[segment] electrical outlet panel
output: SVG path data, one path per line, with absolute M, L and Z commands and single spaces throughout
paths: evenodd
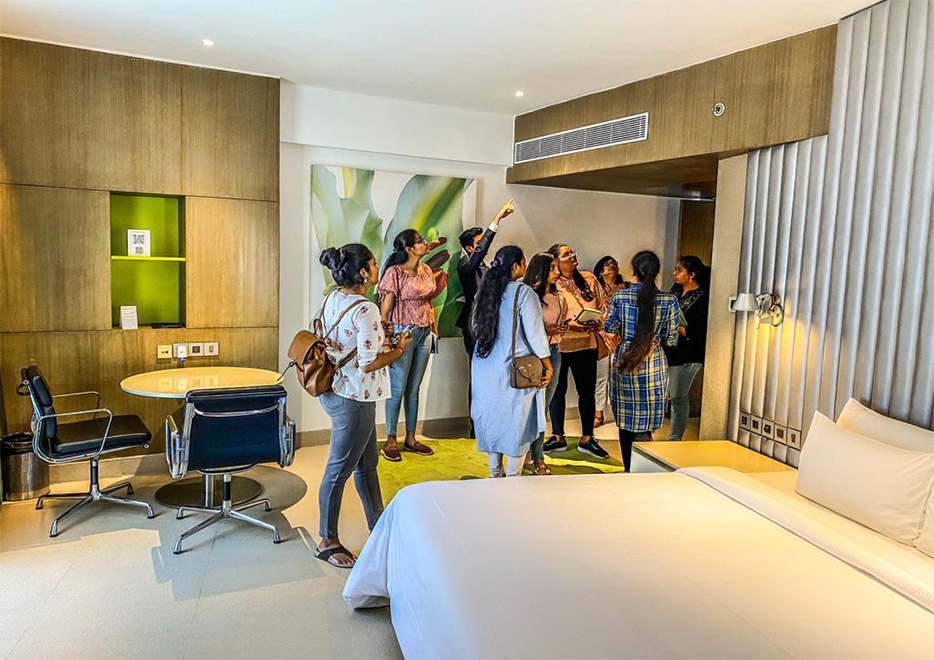
M 219 342 L 204 342 L 204 355 L 206 356 L 215 357 L 219 356 Z
M 157 345 L 157 360 L 166 359 L 172 359 L 172 345 Z
M 199 342 L 195 343 L 188 343 L 188 357 L 202 357 L 204 354 L 204 343 Z
M 188 343 L 177 343 L 172 345 L 172 349 L 173 357 L 180 360 L 185 360 L 188 356 Z

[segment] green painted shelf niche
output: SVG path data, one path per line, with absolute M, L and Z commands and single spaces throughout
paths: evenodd
M 157 323 L 185 323 L 185 258 L 183 253 L 184 239 L 184 203 L 181 197 L 111 193 L 110 198 L 112 320 L 113 327 L 119 327 L 120 306 L 136 305 L 139 326 Z M 127 233 L 129 229 L 150 230 L 151 257 L 127 256 Z

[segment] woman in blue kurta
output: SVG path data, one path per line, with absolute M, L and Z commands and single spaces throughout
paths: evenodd
M 475 430 L 478 451 L 489 453 L 490 477 L 515 476 L 521 474 L 525 456 L 531 444 L 545 429 L 544 388 L 551 379 L 553 371 L 550 359 L 550 347 L 543 320 L 541 303 L 531 287 L 517 281 L 525 275 L 526 263 L 521 249 L 515 246 L 505 246 L 498 251 L 489 270 L 484 277 L 475 299 L 470 321 L 470 331 L 476 344 L 471 367 L 472 396 L 471 415 Z M 544 370 L 539 388 L 515 389 L 510 384 L 514 308 L 518 299 L 518 310 L 515 357 L 534 355 L 542 359 Z
M 679 312 L 677 297 L 671 293 L 658 291 L 656 282 L 660 269 L 660 260 L 652 251 L 641 251 L 634 256 L 631 263 L 637 283 L 628 289 L 617 291 L 611 299 L 605 332 L 618 335 L 621 341 L 615 353 L 610 381 L 611 402 L 618 427 L 621 448 L 626 472 L 630 467 L 633 441 L 651 440 L 651 433 L 662 426 L 668 385 L 668 364 L 661 345 L 674 346 L 678 340 Z

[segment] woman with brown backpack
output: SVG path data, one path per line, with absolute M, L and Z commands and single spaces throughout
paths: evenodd
M 386 341 L 379 308 L 365 297 L 367 290 L 378 281 L 379 270 L 372 252 L 363 244 L 348 244 L 338 249 L 330 247 L 322 252 L 319 262 L 328 267 L 337 286 L 326 298 L 321 311 L 321 334 L 327 346 L 327 357 L 335 366 L 331 388 L 320 394 L 319 400 L 333 422 L 328 459 L 319 490 L 320 542 L 315 551 L 316 557 L 340 568 L 351 568 L 357 558 L 340 543 L 338 535 L 338 520 L 344 485 L 352 473 L 364 509 L 368 527 L 371 531 L 384 508 L 377 475 L 378 453 L 376 441 L 376 402 L 390 396 L 389 364 L 401 357 L 412 337 L 404 334 L 397 335 L 391 344 Z

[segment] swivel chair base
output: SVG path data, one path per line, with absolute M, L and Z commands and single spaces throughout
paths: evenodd
M 132 495 L 134 491 L 130 482 L 123 482 L 101 489 L 99 485 L 99 460 L 95 458 L 90 461 L 90 490 L 86 492 L 57 494 L 51 493 L 38 498 L 36 506 L 37 511 L 43 509 L 45 499 L 80 499 L 80 501 L 56 518 L 52 523 L 49 536 L 53 538 L 58 536 L 58 526 L 61 521 L 92 503 L 102 501 L 141 507 L 147 509 L 147 519 L 155 518 L 155 514 L 151 506 L 145 502 L 111 495 L 119 490 L 126 489 L 128 495 Z
M 183 519 L 186 512 L 208 513 L 213 515 L 181 534 L 178 539 L 173 554 L 181 554 L 183 540 L 224 519 L 233 519 L 272 531 L 273 535 L 273 542 L 277 544 L 281 542 L 281 538 L 277 528 L 273 525 L 245 515 L 243 511 L 263 504 L 265 512 L 271 511 L 269 500 L 265 498 L 233 506 L 231 500 L 231 473 L 223 473 L 223 496 L 221 508 L 210 508 L 183 506 L 178 508 L 176 518 Z

